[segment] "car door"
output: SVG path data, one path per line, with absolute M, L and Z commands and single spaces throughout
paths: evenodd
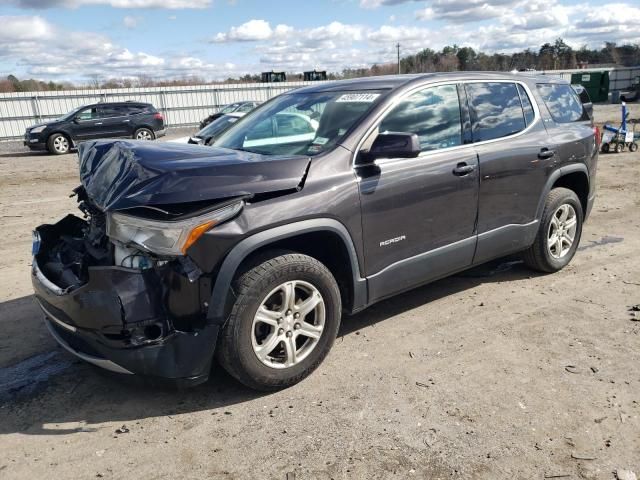
M 130 120 L 128 116 L 128 108 L 124 105 L 104 105 L 99 107 L 98 112 L 102 123 L 101 128 L 100 135 L 102 138 L 111 137 L 119 137 L 128 136 L 127 134 L 129 129 L 128 126 Z
M 386 131 L 413 133 L 419 135 L 421 152 L 417 158 L 392 158 L 376 160 L 375 164 L 356 165 L 359 182 L 366 272 L 371 302 L 465 268 L 471 264 L 476 243 L 475 228 L 478 199 L 477 155 L 472 145 L 465 145 L 468 123 L 466 106 L 461 102 L 456 84 L 426 87 L 407 95 L 388 112 L 363 144 L 365 152 L 378 134 Z
M 478 217 L 478 245 L 474 259 L 475 264 L 525 249 L 531 244 L 538 229 L 536 211 L 549 169 L 553 167 L 555 161 L 554 150 L 542 121 L 536 104 L 531 101 L 531 93 L 525 83 L 498 80 L 494 81 L 469 82 L 465 84 L 471 116 L 473 141 L 479 158 L 480 179 Z
M 102 130 L 102 120 L 99 113 L 99 106 L 95 105 L 86 108 L 78 112 L 73 119 L 72 133 L 75 139 L 82 140 L 100 138 Z

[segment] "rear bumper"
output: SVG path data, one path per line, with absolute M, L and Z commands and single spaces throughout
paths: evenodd
M 207 323 L 203 312 L 198 310 L 200 303 L 199 290 L 207 291 L 198 282 L 192 283 L 183 277 L 174 264 L 142 270 L 112 266 L 96 266 L 88 268 L 88 279 L 81 285 L 62 288 L 48 279 L 38 261 L 51 262 L 52 258 L 39 258 L 37 254 L 33 261 L 31 277 L 36 299 L 42 309 L 47 327 L 56 341 L 69 352 L 90 363 L 117 373 L 141 375 L 179 386 L 190 386 L 207 381 L 210 372 L 219 326 Z M 46 250 L 55 239 L 56 228 L 60 224 L 40 227 L 38 231 L 41 235 L 41 251 Z

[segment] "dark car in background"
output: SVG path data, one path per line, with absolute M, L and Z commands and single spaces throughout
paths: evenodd
M 27 128 L 23 144 L 32 150 L 47 150 L 53 154 L 66 154 L 81 141 L 96 139 L 121 137 L 142 140 L 152 140 L 164 135 L 166 131 L 163 116 L 152 104 L 136 102 L 114 102 L 93 104 L 80 107 L 56 119 Z
M 224 114 L 207 125 L 194 135 L 188 138 L 187 143 L 191 144 L 208 145 L 212 144 L 216 138 L 233 125 L 240 118 L 245 115 L 245 113 L 239 112 L 231 112 L 233 113 Z
M 242 101 L 226 105 L 217 112 L 207 117 L 200 123 L 199 128 L 201 129 L 203 128 L 214 120 L 226 114 L 233 113 L 247 113 L 257 107 L 262 102 L 254 101 Z
M 222 365 L 231 375 L 252 388 L 271 390 L 296 384 L 319 366 L 335 341 L 343 314 L 352 314 L 389 297 L 502 256 L 520 253 L 528 267 L 548 274 L 565 268 L 577 252 L 582 230 L 594 202 L 598 148 L 596 132 L 578 96 L 566 81 L 552 77 L 493 73 L 454 72 L 444 74 L 398 75 L 322 83 L 281 94 L 231 126 L 209 147 L 148 142 L 98 141 L 82 143 L 79 153 L 81 185 L 75 191 L 84 218 L 72 215 L 36 229 L 33 243 L 32 282 L 50 332 L 65 348 L 87 361 L 117 372 L 164 378 L 183 385 L 205 382 L 213 365 Z

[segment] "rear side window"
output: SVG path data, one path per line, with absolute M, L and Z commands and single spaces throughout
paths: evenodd
M 379 126 L 379 131 L 414 133 L 420 137 L 421 151 L 427 151 L 462 145 L 460 105 L 456 85 L 443 85 L 423 89 L 409 96 L 392 109 Z
M 566 84 L 538 84 L 537 87 L 539 92 L 555 122 L 560 123 L 568 123 L 577 121 L 582 119 L 584 114 L 584 109 L 577 95 L 570 85 Z
M 103 118 L 117 117 L 126 115 L 125 107 L 121 106 L 109 106 L 105 105 L 100 108 L 100 116 Z
M 526 129 L 524 112 L 519 94 L 515 83 L 488 82 L 486 83 L 468 83 L 466 88 L 469 98 L 473 123 L 473 142 L 483 141 L 505 137 Z
M 148 105 L 144 104 L 135 104 L 126 106 L 129 115 L 146 114 L 155 113 L 155 109 L 152 107 Z
M 524 114 L 525 120 L 527 126 L 531 125 L 534 121 L 535 115 L 531 101 L 527 93 L 522 85 L 517 84 L 518 93 L 519 93 L 522 106 Z

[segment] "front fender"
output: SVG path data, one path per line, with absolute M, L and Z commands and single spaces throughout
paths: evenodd
M 351 265 L 353 293 L 353 312 L 365 308 L 367 301 L 367 281 L 360 276 L 360 269 L 353 241 L 345 226 L 337 220 L 326 218 L 320 218 L 301 221 L 265 230 L 245 238 L 232 248 L 223 261 L 216 277 L 207 314 L 207 320 L 214 324 L 223 324 L 226 320 L 226 308 L 233 279 L 241 263 L 253 252 L 262 247 L 284 239 L 307 233 L 322 231 L 329 231 L 338 235 L 346 246 Z

